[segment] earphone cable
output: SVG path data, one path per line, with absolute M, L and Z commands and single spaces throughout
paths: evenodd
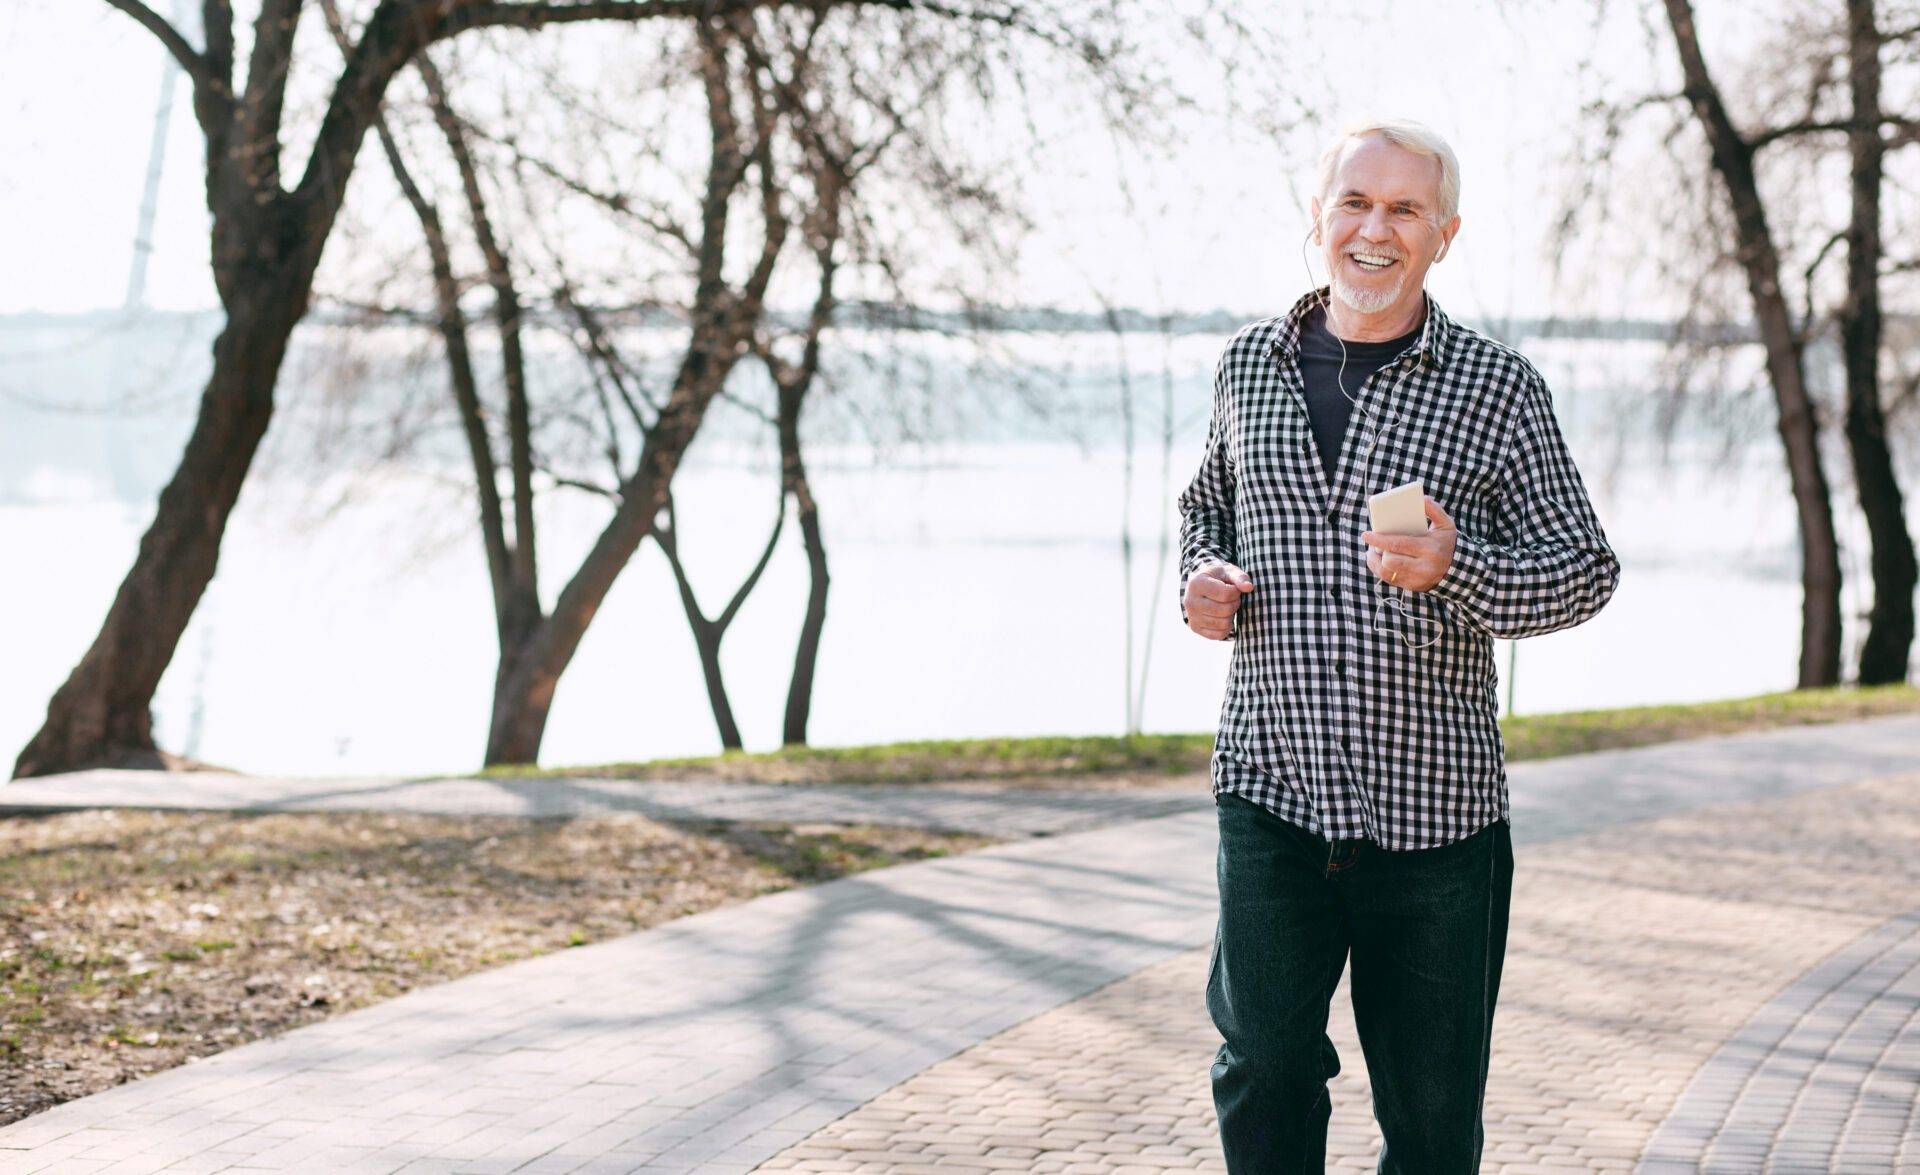
M 1344 340 L 1329 325 L 1328 333 L 1340 344 L 1343 359 L 1336 375 L 1336 386 L 1361 415 L 1369 434 L 1366 451 L 1366 480 L 1370 482 L 1375 468 L 1375 447 L 1386 430 L 1375 426 L 1373 410 L 1345 390 L 1344 373 L 1348 355 Z M 1388 606 L 1403 618 L 1416 623 L 1431 624 L 1438 630 L 1440 626 L 1438 621 L 1412 616 L 1401 601 L 1393 595 L 1393 586 L 1376 579 L 1376 592 L 1383 587 L 1387 589 L 1385 594 L 1377 594 L 1376 617 L 1383 606 Z M 1407 647 L 1416 651 L 1436 644 L 1444 633 L 1436 631 L 1431 639 L 1415 645 L 1406 630 L 1395 624 L 1393 629 Z M 1311 228 L 1302 242 L 1303 267 L 1309 279 L 1310 288 L 1318 292 L 1318 285 L 1313 281 L 1306 245 L 1315 232 Z M 1397 391 L 1416 365 L 1405 365 L 1384 397 L 1388 398 Z M 1330 309 L 1331 293 L 1331 274 L 1328 289 L 1318 300 L 1323 313 Z M 1303 314 L 1301 326 L 1306 325 Z

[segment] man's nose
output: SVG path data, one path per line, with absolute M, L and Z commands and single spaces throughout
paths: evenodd
M 1392 237 L 1391 226 L 1382 205 L 1374 204 L 1364 218 L 1360 227 L 1360 233 L 1366 239 L 1372 241 L 1386 241 Z

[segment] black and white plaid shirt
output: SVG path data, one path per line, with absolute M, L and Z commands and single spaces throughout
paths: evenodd
M 1491 638 L 1520 638 L 1572 627 L 1597 613 L 1617 588 L 1619 567 L 1565 444 L 1542 376 L 1520 353 L 1448 318 L 1430 296 L 1419 341 L 1362 383 L 1331 486 L 1314 447 L 1298 358 L 1301 325 L 1324 288 L 1302 298 L 1286 315 L 1246 325 L 1230 340 L 1217 366 L 1210 425 L 1200 468 L 1178 501 L 1182 522 L 1181 614 L 1188 580 L 1202 565 L 1219 559 L 1244 569 L 1255 585 L 1235 616 L 1231 662 L 1212 763 L 1214 792 L 1234 792 L 1325 838 L 1367 838 L 1390 850 L 1422 849 L 1461 839 L 1510 812 Z M 1414 479 L 1456 520 L 1457 545 L 1445 576 L 1424 593 L 1388 584 L 1366 566 L 1367 496 Z

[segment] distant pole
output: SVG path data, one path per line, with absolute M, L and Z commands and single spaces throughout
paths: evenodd
M 1507 703 L 1507 711 L 1509 718 L 1515 715 L 1515 676 L 1517 668 L 1517 640 L 1510 640 L 1508 644 L 1509 650 L 1509 659 L 1507 675 L 1508 692 Z
M 153 236 L 160 182 L 179 66 L 170 53 L 163 56 L 161 87 L 150 141 L 149 162 L 136 231 L 131 268 L 123 309 L 130 314 L 144 306 L 148 262 L 153 249 Z M 173 0 L 173 25 L 186 36 L 193 13 L 190 0 Z

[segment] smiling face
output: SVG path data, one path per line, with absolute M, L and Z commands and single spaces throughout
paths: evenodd
M 1417 321 L 1425 274 L 1458 230 L 1459 216 L 1440 221 L 1440 161 L 1408 150 L 1376 134 L 1348 140 L 1342 147 L 1328 190 L 1312 201 L 1312 212 L 1335 298 L 1346 307 L 1349 328 L 1359 332 L 1345 337 L 1359 337 L 1399 325 L 1399 334 Z

